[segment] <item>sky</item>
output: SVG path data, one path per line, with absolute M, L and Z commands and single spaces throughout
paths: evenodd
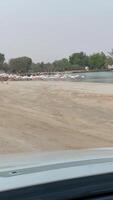
M 93 53 L 97 51 L 102 51 L 106 52 L 111 50 L 113 47 L 113 0 L 0 0 L 0 52 L 5 54 L 6 60 L 17 57 L 26 56 L 31 57 L 34 62 L 38 62 L 42 61 L 47 62 L 59 59 L 70 55 L 75 52 L 84 51 L 89 54 Z

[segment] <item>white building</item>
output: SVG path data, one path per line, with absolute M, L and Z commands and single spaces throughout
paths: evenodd
M 109 65 L 107 66 L 108 70 L 113 70 L 113 65 Z
M 89 67 L 87 65 L 85 68 L 86 71 L 89 71 Z

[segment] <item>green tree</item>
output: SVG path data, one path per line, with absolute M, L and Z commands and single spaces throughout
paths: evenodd
M 24 74 L 28 72 L 29 72 L 32 62 L 32 59 L 28 57 L 18 57 L 20 58 L 11 59 L 9 62 L 9 64 L 11 72 L 16 73 L 24 73 Z
M 53 67 L 51 63 L 49 63 L 49 62 L 45 64 L 44 69 L 47 73 L 49 73 L 53 71 L 53 68 L 51 67 Z
M 35 64 L 37 63 L 32 63 L 29 71 L 32 73 L 36 73 L 40 72 L 40 63 Z
M 4 54 L 1 54 L 0 52 L 0 69 L 3 69 L 3 63 L 4 65 L 5 58 Z
M 109 56 L 107 56 L 106 59 L 106 67 L 109 65 L 113 65 L 113 58 Z
M 64 58 L 63 59 L 54 61 L 53 63 L 54 69 L 54 71 L 63 71 L 70 70 L 70 64 L 68 60 L 69 59 Z
M 76 67 L 77 66 L 84 67 L 88 65 L 88 56 L 83 52 L 79 52 L 81 53 L 76 53 L 72 54 L 69 58 L 69 61 L 71 65 Z
M 43 63 L 36 63 L 38 64 L 32 63 L 30 71 L 33 73 L 44 72 L 48 72 L 48 73 L 52 71 L 52 64 L 50 63 L 45 63 L 41 62 Z
M 111 65 L 113 65 L 113 48 L 109 53 L 108 51 L 108 56 L 106 58 L 106 66 Z
M 6 63 L 3 63 L 3 71 L 6 73 L 10 72 L 10 69 L 8 63 L 4 62 Z
M 90 56 L 89 57 L 89 65 L 90 69 L 103 69 L 105 67 L 106 61 L 106 57 L 104 53 L 102 51 L 101 53 L 97 53 L 93 54 Z

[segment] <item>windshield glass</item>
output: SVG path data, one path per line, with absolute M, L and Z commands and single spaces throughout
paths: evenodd
M 113 28 L 112 24 L 113 12 L 113 1 L 93 0 L 78 1 L 76 0 L 11 0 L 9 1 L 5 0 L 0 2 L 0 22 L 1 26 L 0 31 L 1 36 L 0 49 L 0 153 L 3 154 L 27 152 L 42 152 L 77 149 L 103 147 L 111 147 L 113 143 L 113 88 L 113 48 L 112 44 Z

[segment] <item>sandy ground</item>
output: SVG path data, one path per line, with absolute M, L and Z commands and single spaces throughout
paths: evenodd
M 54 150 L 69 149 L 83 148 L 94 147 L 100 147 L 113 146 L 113 84 L 80 83 L 68 82 L 54 82 L 50 81 L 46 82 L 36 81 L 38 82 L 9 82 L 9 84 L 3 83 L 5 84 L 0 83 L 0 153 L 7 153 L 22 152 Z

